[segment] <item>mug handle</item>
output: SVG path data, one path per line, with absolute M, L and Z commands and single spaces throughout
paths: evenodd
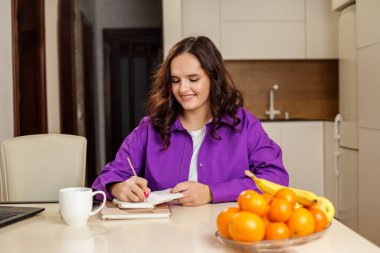
M 99 194 L 103 195 L 103 200 L 100 206 L 90 213 L 90 217 L 91 216 L 97 213 L 105 206 L 106 201 L 107 197 L 106 199 L 106 194 L 102 191 L 96 191 L 92 193 L 92 196 L 96 196 L 94 195 Z

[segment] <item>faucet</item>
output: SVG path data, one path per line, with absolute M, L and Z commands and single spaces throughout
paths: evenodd
M 269 91 L 269 110 L 266 110 L 265 113 L 267 115 L 269 115 L 269 119 L 272 120 L 276 117 L 275 116 L 280 114 L 281 112 L 279 110 L 275 110 L 274 105 L 274 91 L 278 90 L 279 89 L 279 85 L 278 84 L 274 84 Z

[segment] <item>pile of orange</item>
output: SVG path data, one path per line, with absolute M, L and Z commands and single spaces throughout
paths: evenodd
M 317 208 L 300 206 L 296 201 L 296 195 L 290 188 L 282 188 L 276 192 L 273 196 L 268 194 L 260 194 L 253 190 L 247 190 L 242 192 L 237 199 L 238 207 L 231 207 L 227 208 L 220 213 L 217 218 L 217 227 L 219 232 L 222 237 L 244 242 L 255 242 L 263 240 L 278 240 L 306 236 L 324 229 L 330 224 L 324 212 Z

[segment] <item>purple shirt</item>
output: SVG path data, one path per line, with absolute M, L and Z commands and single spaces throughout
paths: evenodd
M 244 175 L 244 170 L 248 169 L 258 176 L 283 185 L 288 185 L 288 175 L 283 165 L 281 148 L 271 140 L 263 129 L 259 120 L 244 108 L 239 108 L 236 115 L 241 121 L 233 131 L 230 127 L 233 120 L 229 117 L 222 117 L 222 127 L 216 131 L 222 139 L 216 140 L 210 134 L 213 122 L 206 124 L 206 133 L 200 149 L 197 164 L 198 182 L 208 185 L 211 191 L 213 203 L 221 202 L 236 201 L 238 196 L 243 190 L 250 189 L 258 190 L 251 178 Z M 153 191 L 172 188 L 181 182 L 188 181 L 190 163 L 193 151 L 192 136 L 184 129 L 179 119 L 175 121 L 171 128 L 170 146 L 165 150 L 161 150 L 163 143 L 158 132 L 154 130 L 149 117 L 144 117 L 136 128 L 126 137 L 116 155 L 115 160 L 106 165 L 91 187 L 95 190 L 102 190 L 106 192 L 107 198 L 111 199 L 112 195 L 108 192 L 106 186 L 110 183 L 123 181 L 134 175 L 128 164 L 127 157 L 129 157 L 138 175 L 147 179 L 149 188 Z

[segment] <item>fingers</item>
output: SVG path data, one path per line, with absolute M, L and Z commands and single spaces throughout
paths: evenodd
M 182 193 L 190 188 L 190 182 L 188 181 L 184 182 L 182 182 L 176 185 L 175 187 L 171 189 L 171 193 L 175 193 L 180 192 Z
M 122 201 L 126 201 L 137 202 L 143 201 L 147 198 L 146 197 L 151 191 L 147 186 L 147 180 L 143 178 L 134 176 L 132 176 L 132 177 L 123 182 L 118 183 L 113 185 L 111 191 L 112 194 L 118 199 Z
M 172 193 L 180 192 L 185 196 L 179 199 L 179 203 L 185 206 L 196 206 L 205 204 L 211 202 L 212 199 L 210 190 L 209 186 L 198 182 L 192 181 L 186 181 L 188 182 L 183 182 L 178 184 L 173 188 L 171 190 Z

